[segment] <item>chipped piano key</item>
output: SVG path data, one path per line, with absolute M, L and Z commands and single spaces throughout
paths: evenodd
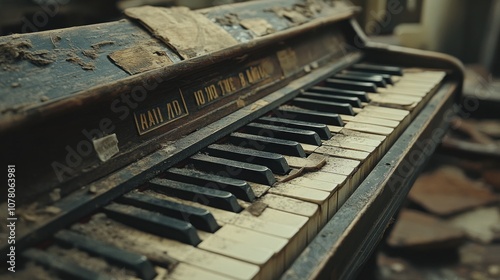
M 144 255 L 153 262 L 159 265 L 164 265 L 166 259 L 174 258 L 180 262 L 177 266 L 169 269 L 169 275 L 175 272 L 180 265 L 185 264 L 203 269 L 209 275 L 214 273 L 228 277 L 232 279 L 254 279 L 259 273 L 259 267 L 254 265 L 220 255 L 202 250 L 192 246 L 170 239 L 148 233 L 132 225 L 128 226 L 115 221 L 108 218 L 102 214 L 96 214 L 86 223 L 75 224 L 71 229 L 80 233 L 122 249 Z

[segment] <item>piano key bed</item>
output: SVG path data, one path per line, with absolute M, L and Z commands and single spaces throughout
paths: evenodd
M 112 277 L 123 279 L 274 279 L 282 274 L 336 213 L 411 121 L 413 111 L 427 101 L 441 84 L 446 74 L 442 71 L 408 69 L 370 64 L 356 64 L 346 70 L 332 76 L 342 82 L 340 87 L 329 78 L 305 90 L 295 98 L 230 134 L 134 190 L 121 196 L 82 221 L 56 233 L 51 244 L 42 249 L 31 248 L 22 254 L 27 260 L 47 267 L 51 273 L 75 279 L 98 279 Z M 378 86 L 371 81 L 389 81 Z M 102 263 L 102 268 L 98 269 L 97 263 Z M 356 74 L 343 78 L 354 71 Z

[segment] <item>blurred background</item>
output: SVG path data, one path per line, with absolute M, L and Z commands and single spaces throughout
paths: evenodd
M 499 204 L 500 184 L 500 65 L 500 0 L 352 0 L 353 4 L 363 7 L 356 20 L 372 40 L 389 44 L 447 53 L 460 59 L 466 67 L 466 79 L 460 107 L 460 112 L 424 172 L 415 183 L 404 207 L 389 228 L 377 254 L 373 256 L 359 279 L 500 279 L 500 208 Z M 170 6 L 179 5 L 188 6 L 194 9 L 240 1 L 218 0 L 0 0 L 0 35 L 32 32 L 120 20 L 125 8 L 143 5 Z

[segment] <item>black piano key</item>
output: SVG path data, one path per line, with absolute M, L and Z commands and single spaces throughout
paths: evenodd
M 194 170 L 181 168 L 171 168 L 163 174 L 166 178 L 205 187 L 207 188 L 218 189 L 230 192 L 236 197 L 245 201 L 251 202 L 255 200 L 255 195 L 249 184 L 243 180 L 215 175 Z
M 305 92 L 300 95 L 300 96 L 305 98 L 321 100 L 334 102 L 343 103 L 347 103 L 351 105 L 352 107 L 361 108 L 362 106 L 360 99 L 356 97 L 341 96 L 329 94 L 319 93 L 309 92 Z
M 137 276 L 143 279 L 149 280 L 154 278 L 157 274 L 153 266 L 145 256 L 123 250 L 115 247 L 90 238 L 80 234 L 66 230 L 61 230 L 53 237 L 57 242 L 65 246 L 70 246 L 87 252 L 92 255 L 96 255 L 99 257 L 104 259 L 111 264 L 128 269 L 137 273 Z
M 146 194 L 136 193 L 132 192 L 124 195 L 117 200 L 118 202 L 131 205 L 148 210 L 156 212 L 177 219 L 187 221 L 192 224 L 195 228 L 212 233 L 216 231 L 220 228 L 212 214 L 208 210 L 186 205 L 172 201 L 164 200 L 150 196 Z
M 235 146 L 231 145 L 226 145 L 215 144 L 208 146 L 205 150 L 209 155 L 219 157 L 256 164 L 268 167 L 273 173 L 282 175 L 286 174 L 291 170 L 287 163 L 285 159 L 281 154 L 273 153 Z
M 326 86 L 329 87 L 339 89 L 351 90 L 356 91 L 373 92 L 377 92 L 377 88 L 375 84 L 374 83 L 366 82 L 346 81 L 348 80 L 332 79 L 330 78 L 325 81 Z
M 111 203 L 103 208 L 106 215 L 110 218 L 126 225 L 154 234 L 159 236 L 176 240 L 183 243 L 195 246 L 199 244 L 201 241 L 194 227 L 188 222 L 176 219 L 154 212 L 126 205 Z
M 292 104 L 298 107 L 311 110 L 318 111 L 333 113 L 348 115 L 355 115 L 355 114 L 351 105 L 347 103 L 342 103 L 311 99 L 299 97 L 292 100 Z
M 306 157 L 305 152 L 299 142 L 294 141 L 279 139 L 274 138 L 243 133 L 236 132 L 231 134 L 228 140 L 232 144 L 243 147 L 248 147 L 253 148 L 259 150 L 287 155 L 301 157 Z
M 264 166 L 222 158 L 209 156 L 202 154 L 191 156 L 188 161 L 191 164 L 197 169 L 205 171 L 217 173 L 218 172 L 227 172 L 230 177 L 267 185 L 271 186 L 277 181 L 272 173 L 272 172 L 268 167 Z
M 355 64 L 350 68 L 359 71 L 374 73 L 389 74 L 389 75 L 402 76 L 403 74 L 402 68 L 398 67 L 388 66 L 378 65 L 359 63 L 361 64 Z
M 179 198 L 196 202 L 201 202 L 213 207 L 237 213 L 241 211 L 242 207 L 238 203 L 235 196 L 229 192 L 225 191 L 201 187 L 196 185 L 176 181 L 172 180 L 155 178 L 149 181 L 149 185 L 154 191 L 168 195 L 174 196 Z
M 349 70 L 345 70 L 341 72 L 347 74 L 351 75 L 367 77 L 382 77 L 384 80 L 386 84 L 394 84 L 394 82 L 392 78 L 392 75 L 388 74 L 376 73 L 378 74 L 373 73 L 358 71 Z
M 366 92 L 362 91 L 354 91 L 348 90 L 334 89 L 332 88 L 315 86 L 309 89 L 308 88 L 308 92 L 312 92 L 330 94 L 336 96 L 341 96 L 356 97 L 360 99 L 360 101 L 365 102 L 370 102 L 370 100 Z
M 385 79 L 380 76 L 360 76 L 343 73 L 340 73 L 335 75 L 334 74 L 333 78 L 337 79 L 354 81 L 365 82 L 373 83 L 374 84 L 378 87 L 386 87 Z
M 328 125 L 343 126 L 344 124 L 342 120 L 339 115 L 335 113 L 321 112 L 316 111 L 290 107 L 280 107 L 277 112 L 284 115 L 289 116 L 295 120 L 315 122 L 326 124 Z
M 321 139 L 327 140 L 331 138 L 332 136 L 331 132 L 325 124 L 309 122 L 300 121 L 287 119 L 283 118 L 269 117 L 262 117 L 254 121 L 257 122 L 262 123 L 282 126 L 302 129 L 315 131 L 319 135 Z
M 309 130 L 305 130 L 299 129 L 280 126 L 271 125 L 258 123 L 250 123 L 243 128 L 243 132 L 251 134 L 260 135 L 264 135 L 276 138 L 295 141 L 302 143 L 320 146 L 321 144 L 321 140 L 316 132 Z
M 48 270 L 53 271 L 59 276 L 64 279 L 87 280 L 100 280 L 109 279 L 109 277 L 87 269 L 82 267 L 77 264 L 62 257 L 37 249 L 32 248 L 27 250 L 22 253 L 23 258 L 30 260 L 44 267 Z

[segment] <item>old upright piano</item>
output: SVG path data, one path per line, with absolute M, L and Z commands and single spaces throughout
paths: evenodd
M 194 11 L 184 8 L 139 7 L 127 9 L 123 21 L 27 34 L 17 34 L 0 37 L 1 118 L 0 127 L 3 166 L 10 171 L 8 194 L 2 197 L 1 216 L 15 228 L 1 228 L 2 277 L 46 279 L 353 279 L 380 239 L 392 216 L 396 213 L 417 174 L 439 142 L 450 119 L 461 107 L 455 105 L 464 79 L 459 61 L 445 55 L 369 42 L 353 19 L 357 8 L 339 1 L 303 0 L 251 1 Z

